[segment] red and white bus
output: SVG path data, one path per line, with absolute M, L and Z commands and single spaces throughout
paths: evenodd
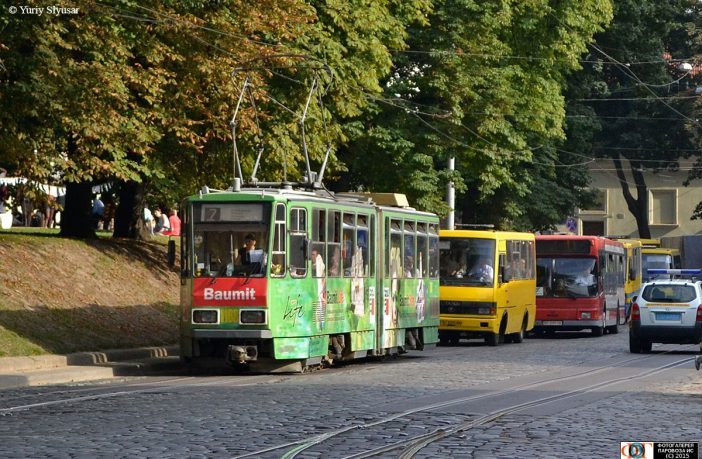
M 536 315 L 535 330 L 543 332 L 591 329 L 594 336 L 601 336 L 607 330 L 611 333 L 617 333 L 619 324 L 625 323 L 625 298 L 624 287 L 626 275 L 626 252 L 623 243 L 597 236 L 545 235 L 536 235 L 537 270 Z

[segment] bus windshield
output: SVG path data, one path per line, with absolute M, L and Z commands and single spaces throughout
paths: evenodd
M 537 296 L 544 297 L 592 297 L 597 295 L 597 277 L 596 258 L 561 258 L 537 257 Z
M 265 275 L 267 262 L 267 243 L 269 236 L 271 206 L 267 203 L 204 203 L 194 205 L 193 243 L 194 255 L 193 260 L 195 277 L 259 277 Z
M 492 286 L 494 282 L 495 239 L 465 238 L 446 238 L 440 240 L 440 285 L 453 286 Z

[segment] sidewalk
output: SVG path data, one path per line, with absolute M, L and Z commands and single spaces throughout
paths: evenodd
M 177 372 L 181 367 L 178 355 L 178 344 L 174 346 L 111 350 L 100 352 L 84 352 L 65 355 L 46 355 L 22 357 L 0 357 L 0 389 L 55 384 L 60 384 L 107 379 L 123 376 L 155 375 Z

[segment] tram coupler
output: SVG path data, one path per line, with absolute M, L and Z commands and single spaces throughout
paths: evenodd
M 248 362 L 257 360 L 258 352 L 256 346 L 251 346 L 229 345 L 227 349 L 226 358 L 227 362 L 231 364 L 242 364 Z

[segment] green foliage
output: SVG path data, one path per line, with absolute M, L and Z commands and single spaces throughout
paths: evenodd
M 636 171 L 644 169 L 656 172 L 662 169 L 677 169 L 679 158 L 685 156 L 684 150 L 691 148 L 689 129 L 698 131 L 699 125 L 693 118 L 690 103 L 672 96 L 689 96 L 687 85 L 692 78 L 679 69 L 679 63 L 691 55 L 694 42 L 699 42 L 699 31 L 689 25 L 700 18 L 699 2 L 680 0 L 661 2 L 653 0 L 622 0 L 615 3 L 615 16 L 610 28 L 596 36 L 597 46 L 593 48 L 583 72 L 572 78 L 570 105 L 572 112 L 592 117 L 568 138 L 576 149 L 583 152 L 596 151 L 592 156 L 606 156 L 616 159 L 627 159 L 638 183 L 628 183 L 622 174 L 619 178 L 626 197 L 631 187 L 638 186 L 638 196 L 626 199 L 630 210 L 637 220 L 640 234 L 648 234 L 648 209 L 643 176 Z M 680 83 L 671 82 L 680 79 Z
M 154 1 L 116 0 L 105 4 L 79 0 L 80 16 L 16 16 L 1 18 L 0 58 L 7 71 L 0 73 L 0 154 L 18 173 L 42 180 L 58 169 L 65 180 L 82 183 L 100 180 L 144 182 L 147 202 L 173 205 L 205 184 L 225 189 L 232 179 L 231 120 L 246 76 L 254 99 L 244 99 L 238 114 L 237 139 L 245 178 L 252 174 L 259 146 L 264 147 L 259 180 L 298 180 L 305 170 L 300 117 L 315 79 L 324 90 L 312 96 L 305 125 L 307 152 L 316 170 L 330 148 L 327 176 L 331 189 L 405 192 L 416 207 L 445 214 L 444 191 L 449 180 L 456 182 L 465 219 L 489 220 L 504 227 L 542 228 L 562 219 L 563 213 L 581 199 L 579 189 L 587 184 L 585 174 L 561 166 L 581 161 L 559 150 L 567 134 L 564 92 L 567 75 L 576 69 L 590 39 L 612 18 L 610 1 L 507 0 L 499 2 L 476 0 L 297 1 L 293 0 Z M 451 174 L 446 169 L 446 160 L 455 156 L 459 168 Z
M 464 220 L 496 223 L 501 226 L 531 228 L 551 224 L 562 219 L 561 209 L 573 206 L 573 193 L 563 195 L 558 188 L 553 193 L 563 202 L 533 221 L 527 207 L 549 182 L 539 175 L 555 176 L 555 169 L 531 166 L 532 160 L 546 161 L 551 167 L 558 158 L 541 152 L 563 140 L 565 114 L 563 92 L 567 73 L 579 67 L 578 59 L 594 33 L 602 29 L 611 17 L 611 6 L 606 0 L 562 4 L 545 1 L 482 2 L 465 1 L 435 2 L 427 24 L 412 24 L 408 30 L 408 52 L 395 52 L 393 74 L 383 83 L 384 95 L 376 99 L 362 120 L 348 126 L 349 144 L 339 155 L 351 170 L 340 184 L 375 189 L 392 186 L 408 194 L 418 207 L 445 214 L 448 209 L 442 201 L 447 180 L 454 180 L 459 191 Z M 458 171 L 452 175 L 445 171 L 447 159 L 456 157 Z

